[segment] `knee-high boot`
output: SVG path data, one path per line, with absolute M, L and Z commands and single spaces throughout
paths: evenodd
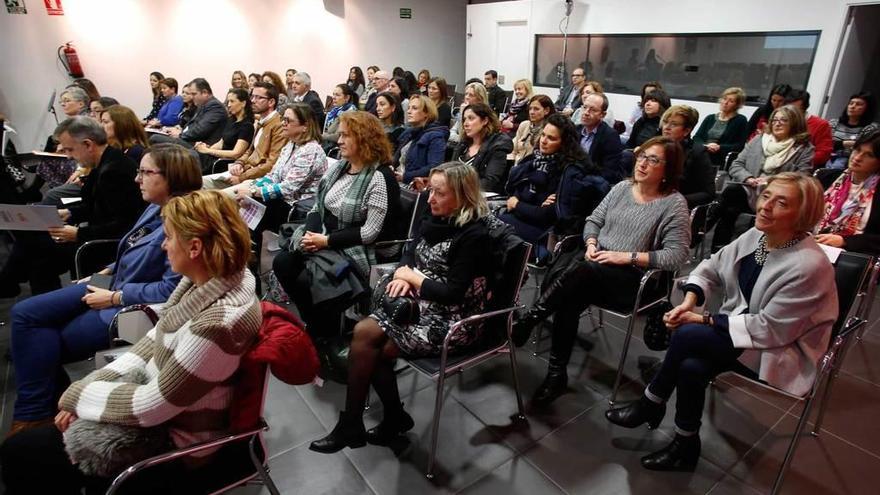
M 513 325 L 512 334 L 513 343 L 519 348 L 528 341 L 533 329 L 550 315 L 566 304 L 575 303 L 571 296 L 576 292 L 580 283 L 580 277 L 577 276 L 579 267 L 577 262 L 567 269 L 546 288 L 530 310 L 519 318 Z

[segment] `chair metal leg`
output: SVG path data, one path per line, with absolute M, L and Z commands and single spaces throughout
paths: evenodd
M 813 396 L 808 396 L 805 400 L 803 411 L 786 453 L 779 471 L 773 485 L 771 495 L 776 495 L 780 491 L 786 474 L 789 468 L 802 433 L 808 421 L 813 400 Z
M 616 400 L 624 369 L 626 359 L 631 339 L 636 318 L 635 311 L 629 318 L 626 335 L 622 350 L 619 364 L 615 380 L 612 394 L 609 400 L 609 405 L 614 405 Z M 600 311 L 600 319 L 602 313 Z
M 263 463 L 259 459 L 256 454 L 256 440 L 259 435 L 254 435 L 249 442 L 249 452 L 251 460 L 256 469 L 257 470 L 262 481 L 271 495 L 280 495 L 280 492 L 272 479 Z
M 543 322 L 537 325 L 535 333 L 535 338 L 533 342 L 534 343 L 533 356 L 538 356 L 538 351 L 542 336 L 543 332 Z
M 439 374 L 435 402 L 434 414 L 432 420 L 432 433 L 428 464 L 426 476 L 429 480 L 434 479 L 434 466 L 438 441 L 440 416 L 443 403 L 443 394 L 445 382 L 445 362 Z
M 521 395 L 517 367 L 515 347 L 512 342 L 508 339 L 508 349 L 515 392 L 517 401 L 518 411 L 517 419 L 521 420 L 525 420 L 524 407 Z

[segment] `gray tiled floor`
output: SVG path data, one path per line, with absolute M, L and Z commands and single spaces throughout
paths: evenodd
M 604 418 L 623 337 L 623 323 L 610 316 L 604 330 L 593 333 L 586 317 L 581 324 L 582 346 L 577 347 L 569 368 L 570 392 L 542 411 L 527 407 L 528 425 L 512 422 L 516 407 L 508 361 L 503 356 L 449 380 L 441 423 L 437 478 L 430 482 L 423 476 L 430 440 L 430 420 L 436 389 L 430 381 L 409 370 L 400 374 L 399 383 L 406 408 L 416 420 L 416 427 L 408 435 L 411 444 L 397 450 L 372 446 L 325 456 L 308 451 L 308 443 L 330 431 L 344 402 L 345 387 L 334 383 L 293 387 L 271 379 L 266 407 L 271 473 L 284 494 L 409 494 L 413 493 L 522 494 L 577 494 L 642 493 L 654 495 L 687 493 L 721 495 L 767 493 L 796 423 L 797 404 L 733 376 L 720 377 L 708 393 L 702 433 L 703 457 L 694 473 L 654 473 L 641 469 L 638 458 L 670 441 L 674 400 L 659 430 L 627 430 L 610 425 Z M 783 493 L 819 493 L 860 494 L 877 493 L 880 478 L 880 324 L 870 326 L 864 340 L 853 347 L 835 386 L 820 437 L 803 436 Z M 546 372 L 546 349 L 534 357 L 531 344 L 517 353 L 524 398 L 528 398 Z M 635 337 L 627 363 L 622 398 L 635 397 L 643 387 L 639 364 L 660 354 L 652 353 Z M 4 361 L 2 427 L 7 429 L 14 389 L 10 363 Z M 364 418 L 368 428 L 381 420 L 381 406 L 375 397 Z M 8 325 L 0 328 L 0 348 L 8 347 Z M 234 490 L 238 494 L 267 493 L 256 486 Z M 0 320 L 8 317 L 9 301 L 1 301 Z

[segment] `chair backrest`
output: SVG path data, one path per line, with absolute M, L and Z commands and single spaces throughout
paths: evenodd
M 813 175 L 822 185 L 823 189 L 829 188 L 833 183 L 844 171 L 843 169 L 819 168 L 814 171 Z
M 843 327 L 869 272 L 872 262 L 872 257 L 863 254 L 851 252 L 841 252 L 834 265 L 839 309 L 839 314 L 832 331 L 832 340 Z

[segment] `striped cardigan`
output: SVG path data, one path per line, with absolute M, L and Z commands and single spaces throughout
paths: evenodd
M 252 274 L 246 269 L 241 273 L 224 279 L 216 278 L 199 287 L 185 276 L 170 297 L 156 326 L 128 352 L 103 368 L 72 384 L 61 397 L 60 408 L 84 419 L 122 425 L 148 427 L 167 423 L 172 439 L 179 448 L 218 436 L 227 430 L 229 423 L 229 408 L 233 393 L 233 378 L 243 354 L 251 348 L 261 324 L 261 310 L 255 294 L 255 282 Z M 113 381 L 134 368 L 143 368 L 151 379 L 144 385 Z

